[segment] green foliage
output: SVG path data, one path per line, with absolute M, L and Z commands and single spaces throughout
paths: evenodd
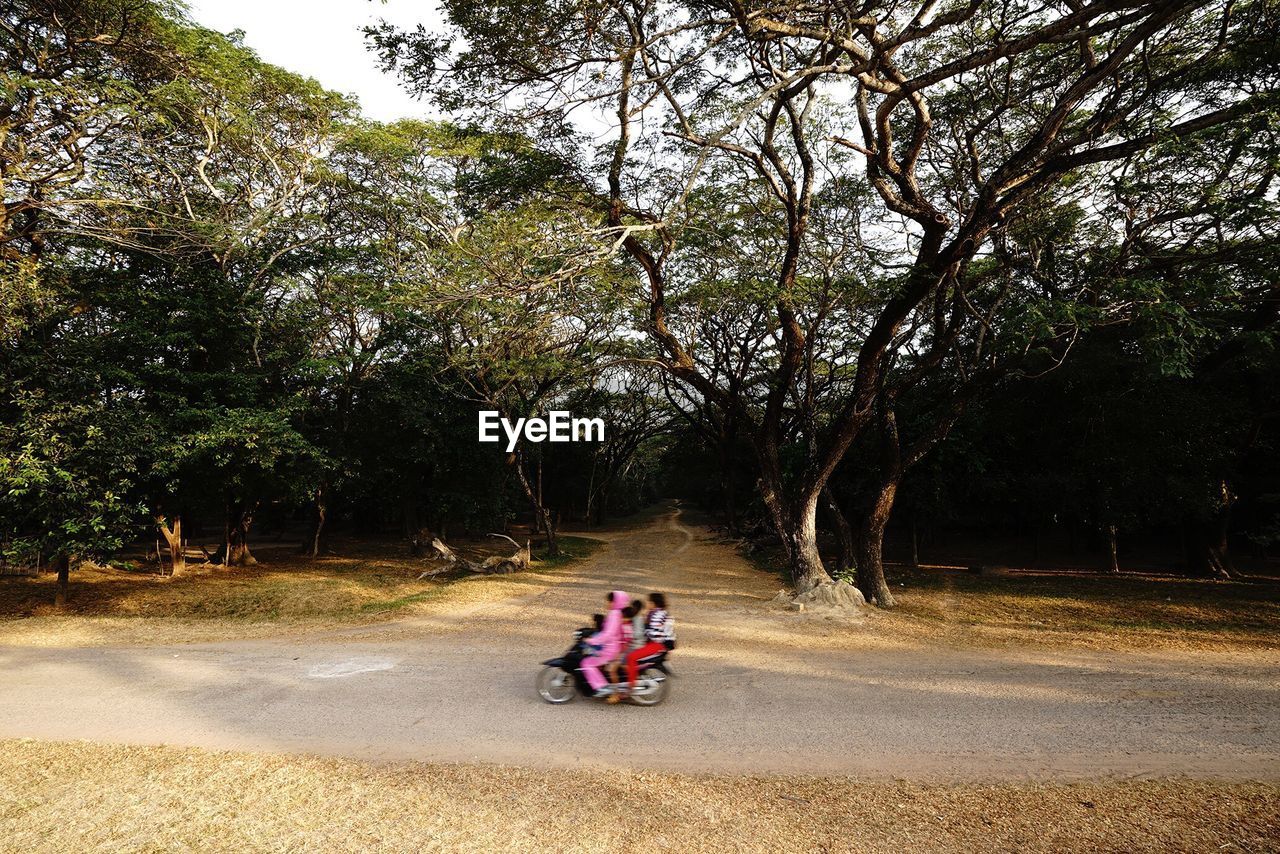
M 43 318 L 53 297 L 47 284 L 41 276 L 36 259 L 25 257 L 16 257 L 9 259 L 0 259 L 0 341 L 13 341 L 21 334 Z
M 8 559 L 24 561 L 61 554 L 103 559 L 121 546 L 124 533 L 140 519 L 143 509 L 137 501 L 136 487 L 140 476 L 140 447 L 128 412 L 91 404 L 49 406 L 48 397 L 39 391 L 16 394 L 10 401 L 14 415 L 0 423 L 0 542 Z
M 559 538 L 560 553 L 553 557 L 545 554 L 545 549 L 537 549 L 533 550 L 533 556 L 539 563 L 538 569 L 554 569 L 584 560 L 604 547 L 605 543 L 600 540 L 589 537 L 573 536 L 563 536 Z
M 220 532 L 229 514 L 261 506 L 270 524 L 296 526 L 323 508 L 329 524 L 363 530 L 495 531 L 540 501 L 567 519 L 633 511 L 665 489 L 695 494 L 749 520 L 765 513 L 755 479 L 776 463 L 782 485 L 807 484 L 842 419 L 867 416 L 835 485 L 846 506 L 860 508 L 886 468 L 873 416 L 895 407 L 905 448 L 970 400 L 968 420 L 902 487 L 906 506 L 958 521 L 979 507 L 993 525 L 1017 516 L 1151 527 L 1219 514 L 1224 480 L 1236 485 L 1254 539 L 1274 537 L 1275 318 L 1277 118 L 1265 85 L 1276 69 L 1272 4 L 1197 8 L 1151 32 L 1141 56 L 1123 60 L 1087 98 L 1068 97 L 1084 48 L 1052 38 L 926 86 L 931 117 L 867 91 L 888 158 L 923 152 L 910 175 L 920 199 L 901 204 L 892 170 L 862 155 L 855 73 L 805 89 L 770 78 L 811 61 L 811 44 L 691 6 L 449 0 L 444 8 L 457 40 L 377 26 L 368 35 L 384 62 L 450 109 L 453 121 L 368 122 L 348 99 L 261 59 L 238 38 L 192 25 L 178 4 L 138 0 L 20 1 L 0 10 L 0 164 L 6 207 L 0 222 L 0 536 L 9 552 L 105 556 L 144 532 L 156 511 Z M 873 11 L 905 36 L 894 74 L 922 75 L 989 42 L 1014 39 L 1060 11 L 1051 4 L 980 4 L 935 30 L 909 27 L 899 7 Z M 504 452 L 474 441 L 478 408 L 527 417 L 556 407 L 607 419 L 605 442 Z M 625 146 L 573 127 L 580 106 L 615 127 L 625 56 L 639 57 Z M 1191 134 L 1167 131 L 1184 113 L 1246 103 L 1251 111 Z M 1115 49 L 1154 3 L 1080 41 L 1098 55 Z M 1125 156 L 1049 172 L 1055 161 L 1135 139 Z M 948 221 L 933 258 L 923 251 L 924 203 Z M 1053 104 L 1063 101 L 1056 146 L 1036 147 Z M 846 8 L 820 4 L 787 13 L 845 21 Z M 783 186 L 816 174 L 802 205 Z M 657 42 L 632 46 L 636 21 Z M 860 386 L 868 362 L 884 370 Z

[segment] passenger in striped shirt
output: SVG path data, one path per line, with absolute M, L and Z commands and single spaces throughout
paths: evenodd
M 645 623 L 645 644 L 627 654 L 626 661 L 629 686 L 634 686 L 638 676 L 639 662 L 643 659 L 666 650 L 671 650 L 675 648 L 674 622 L 668 613 L 665 595 L 659 592 L 652 592 L 648 598 L 651 604 Z

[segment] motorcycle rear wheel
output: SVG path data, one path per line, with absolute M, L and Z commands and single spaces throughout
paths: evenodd
M 572 674 L 568 673 L 561 668 L 548 665 L 538 674 L 536 686 L 539 696 L 546 702 L 553 704 L 563 704 L 572 700 L 577 691 Z
M 629 698 L 633 704 L 644 706 L 653 706 L 663 702 L 669 690 L 669 681 L 666 674 L 655 668 L 648 668 L 640 674 L 640 680 L 637 684 L 637 688 L 630 693 Z M 640 684 L 648 680 L 656 680 L 651 688 L 639 688 Z

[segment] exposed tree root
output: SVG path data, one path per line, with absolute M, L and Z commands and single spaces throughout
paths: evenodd
M 844 581 L 837 581 L 818 585 L 803 593 L 798 594 L 782 591 L 773 599 L 773 603 L 799 611 L 861 613 L 866 604 L 863 594 L 854 586 Z

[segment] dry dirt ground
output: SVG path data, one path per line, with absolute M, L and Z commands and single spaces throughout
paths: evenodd
M 594 850 L 614 841 L 627 848 L 802 850 L 974 849 L 1259 850 L 1276 847 L 1280 764 L 1280 651 L 1265 645 L 1140 651 L 957 642 L 945 622 L 934 639 L 919 630 L 933 624 L 872 611 L 853 619 L 784 612 L 768 603 L 781 584 L 672 512 L 604 535 L 609 545 L 581 564 L 516 580 L 462 584 L 407 620 L 271 639 L 182 645 L 76 648 L 0 646 L 0 738 L 37 738 L 0 744 L 0 830 L 62 827 L 104 848 L 483 848 L 499 844 Z M 656 709 L 578 701 L 559 708 L 540 703 L 532 688 L 539 660 L 557 654 L 613 588 L 668 591 L 680 632 L 671 696 Z M 239 752 L 227 755 L 147 746 L 162 744 Z M 230 821 L 238 829 L 229 835 L 205 836 Z M 68 738 L 131 745 L 68 744 Z M 56 836 L 25 836 L 48 848 Z
M 1280 652 L 1270 649 L 1124 651 L 950 645 L 883 627 L 874 610 L 856 620 L 784 612 L 769 604 L 779 583 L 697 529 L 684 526 L 675 511 L 607 535 L 610 545 L 584 563 L 463 602 L 455 600 L 408 620 L 272 639 L 200 644 L 69 649 L 0 646 L 0 737 L 76 738 L 133 743 L 170 743 L 220 749 L 301 751 L 379 760 L 484 761 L 547 767 L 639 768 L 686 772 L 930 775 L 958 779 L 1188 774 L 1239 779 L 1280 779 Z M 581 699 L 561 708 L 544 705 L 532 690 L 540 659 L 558 654 L 613 587 L 639 592 L 658 588 L 669 592 L 680 635 L 670 698 L 660 708 L 608 707 Z
M 894 852 L 944 851 L 1077 852 L 1260 852 L 1277 850 L 1280 827 L 1280 788 L 1266 784 L 1181 780 L 998 784 L 669 774 L 656 772 L 567 770 L 551 773 L 499 766 L 358 763 L 348 760 L 238 753 L 212 753 L 191 749 L 0 741 L 0 850 L 27 854 L 75 851 L 453 851 Z

